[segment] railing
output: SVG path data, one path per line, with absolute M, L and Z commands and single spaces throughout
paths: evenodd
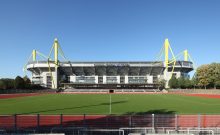
M 212 135 L 212 131 L 216 133 L 220 134 L 220 129 L 219 131 L 220 123 L 220 115 L 186 115 L 168 114 L 164 114 L 158 115 L 160 114 L 132 115 L 118 115 L 120 116 L 112 115 L 53 115 L 41 115 L 0 115 L 0 132 L 4 132 L 13 130 L 14 131 L 22 130 L 22 131 L 34 133 L 43 128 L 49 129 L 47 131 L 53 132 L 59 128 L 64 129 L 62 128 L 72 127 L 86 129 L 118 129 L 123 130 L 126 134 L 128 130 L 129 131 L 139 131 L 145 133 L 155 132 L 159 132 L 168 133 L 176 131 L 180 132 L 181 131 L 185 132 L 189 130 L 193 132 L 195 129 L 195 132 L 200 131 L 206 132 Z
M 189 61 L 177 61 L 175 65 L 175 67 L 180 67 L 193 68 L 193 63 Z M 172 63 L 170 64 L 169 65 L 169 66 L 173 66 L 173 63 Z
M 145 133 L 143 134 L 151 133 L 155 133 L 155 129 L 151 127 L 146 128 L 148 127 L 137 127 L 133 128 L 121 128 L 119 129 L 125 131 L 123 132 L 127 134 L 136 132 L 137 133 L 143 133 L 141 134 Z
M 188 129 L 186 130 L 168 130 L 167 133 L 168 134 L 183 133 L 189 135 L 190 134 L 194 134 L 192 135 L 197 134 L 201 134 L 210 135 L 214 135 L 214 131 L 209 129 Z

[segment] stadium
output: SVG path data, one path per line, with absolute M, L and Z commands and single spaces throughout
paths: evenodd
M 220 135 L 220 59 L 219 55 L 220 49 L 219 41 L 220 29 L 220 1 L 184 0 L 180 1 L 170 0 L 68 0 L 22 0 L 18 1 L 0 0 L 0 14 L 1 20 L 0 24 L 1 50 L 0 56 L 1 60 L 0 73 L 0 135 Z
M 174 75 L 178 78 L 182 76 L 184 77 L 188 77 L 188 73 L 193 70 L 193 63 L 187 59 L 190 58 L 187 50 L 183 51 L 184 60 L 177 60 L 178 57 L 174 55 L 169 43 L 168 39 L 166 39 L 158 57 L 159 57 L 160 61 L 123 61 L 83 62 L 72 62 L 66 59 L 57 39 L 55 39 L 52 49 L 51 49 L 49 57 L 47 57 L 41 53 L 35 50 L 33 50 L 29 60 L 25 67 L 28 71 L 31 71 L 32 75 L 32 79 L 31 79 L 34 84 L 39 84 L 45 87 L 57 89 L 61 87 L 68 88 L 101 88 L 105 89 L 112 88 L 116 89 L 143 88 L 157 88 L 159 80 L 164 80 L 168 83 L 169 79 Z M 37 54 L 38 55 L 44 58 L 44 61 L 40 61 L 36 59 Z M 59 61 L 59 55 L 63 57 L 64 61 Z M 50 57 L 54 49 L 54 57 L 53 59 Z M 173 57 L 169 60 L 170 51 Z M 160 60 L 164 56 L 164 61 Z M 168 87 L 167 83 L 165 87 Z
M 6 94 L 0 95 L 0 133 L 5 134 L 46 134 L 95 135 L 155 135 L 170 134 L 187 135 L 191 134 L 196 135 L 209 135 L 220 134 L 220 116 L 215 114 L 219 114 L 220 110 L 219 101 L 220 96 L 212 94 L 190 94 L 189 90 L 165 93 L 166 91 L 154 90 L 159 87 L 161 79 L 165 81 L 165 87 L 168 87 L 168 82 L 172 76 L 181 77 L 189 77 L 189 73 L 194 69 L 194 63 L 187 50 L 186 50 L 175 56 L 167 38 L 155 61 L 92 61 L 83 62 L 75 61 L 69 61 L 65 56 L 56 38 L 48 56 L 45 55 L 34 49 L 23 69 L 30 71 L 32 76 L 31 80 L 33 84 L 37 84 L 47 88 L 38 93 L 10 94 Z M 62 91 L 57 92 L 57 89 L 65 89 Z M 61 62 L 59 56 L 63 59 Z M 220 92 L 214 91 L 218 94 Z
M 175 135 L 216 135 L 220 134 L 220 119 L 219 90 L 213 90 L 172 90 L 168 91 L 164 90 L 157 90 L 160 86 L 160 81 L 165 81 L 164 87 L 168 88 L 168 82 L 174 75 L 176 78 L 183 77 L 188 78 L 190 72 L 195 69 L 193 61 L 187 50 L 186 50 L 175 56 L 167 38 L 155 61 L 89 61 L 85 62 L 77 61 L 69 61 L 65 56 L 61 48 L 56 38 L 48 56 L 45 55 L 34 49 L 23 69 L 31 72 L 31 80 L 33 84 L 41 85 L 46 88 L 38 92 L 28 93 L 0 94 L 0 134 L 29 134 L 92 135 L 166 135 L 170 134 Z M 60 58 L 64 59 L 61 62 Z M 56 89 L 62 89 L 61 91 Z
M 0 95 L 0 134 L 36 134 L 99 135 L 166 135 L 170 134 L 175 135 L 216 135 L 220 134 L 220 119 L 219 90 L 200 90 L 176 90 L 167 92 L 166 90 L 161 91 L 157 89 L 161 80 L 166 82 L 165 87 L 168 87 L 168 82 L 172 76 L 181 77 L 189 77 L 189 73 L 194 69 L 194 62 L 186 50 L 175 56 L 167 38 L 162 48 L 155 61 L 131 61 L 85 62 L 69 61 L 65 56 L 56 38 L 48 56 L 45 55 L 34 49 L 23 69 L 30 71 L 32 75 L 31 82 L 47 88 L 34 93 L 12 94 L 4 94 Z M 54 52 L 54 58 L 50 57 Z M 63 61 L 58 60 L 62 56 Z M 61 91 L 57 91 L 57 89 L 65 89 Z M 183 60 L 179 59 L 183 56 Z

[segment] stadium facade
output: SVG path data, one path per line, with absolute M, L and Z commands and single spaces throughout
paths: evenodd
M 175 57 L 169 44 L 168 38 L 166 39 L 160 55 L 164 55 L 164 61 L 160 60 L 156 61 L 116 61 L 88 62 L 68 61 L 65 57 L 61 48 L 56 38 L 53 45 L 53 46 L 48 57 L 35 50 L 32 51 L 31 60 L 25 65 L 25 69 L 26 69 L 32 73 L 31 81 L 35 84 L 39 84 L 45 87 L 58 89 L 59 87 L 70 88 L 68 87 L 75 88 L 153 88 L 157 87 L 160 80 L 166 80 L 167 83 L 171 77 L 174 76 L 178 78 L 182 76 L 184 77 L 188 77 L 188 73 L 193 70 L 193 62 L 188 60 L 189 56 L 188 52 L 184 51 L 183 55 L 185 60 L 177 60 L 177 57 Z M 46 60 L 36 60 L 38 54 Z M 64 59 L 64 61 L 58 61 L 59 53 Z M 173 55 L 172 59 L 169 59 L 169 49 Z M 50 57 L 52 52 L 54 52 L 54 57 L 52 60 Z

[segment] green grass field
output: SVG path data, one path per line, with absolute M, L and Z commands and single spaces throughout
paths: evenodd
M 30 97 L 23 97 L 7 99 L 0 99 L 0 114 L 38 114 L 75 114 L 109 114 L 109 108 L 110 96 L 107 94 L 49 94 L 47 95 L 36 96 Z M 197 113 L 206 114 L 220 114 L 220 99 L 216 99 L 178 95 L 167 94 L 163 95 L 158 94 L 150 95 L 141 95 L 137 94 L 133 95 L 129 94 L 112 94 L 112 114 L 129 114 L 133 113 L 135 114 L 156 113 L 160 113 L 167 114 L 171 113 L 184 114 L 199 114 Z

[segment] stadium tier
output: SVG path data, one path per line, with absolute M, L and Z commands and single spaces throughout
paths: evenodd
M 182 76 L 184 77 L 188 77 L 188 73 L 193 70 L 193 62 L 189 61 L 187 55 L 183 61 L 174 59 L 169 60 L 168 58 L 169 54 L 165 53 L 165 61 L 150 61 L 152 62 L 144 61 L 135 61 L 127 62 L 123 61 L 119 62 L 115 61 L 103 62 L 81 62 L 59 61 L 58 59 L 59 49 L 63 55 L 63 53 L 59 45 L 57 40 L 55 40 L 52 50 L 54 47 L 54 60 L 51 59 L 50 56 L 43 61 L 36 60 L 36 55 L 39 54 L 36 50 L 33 50 L 32 55 L 33 59 L 26 64 L 26 69 L 32 72 L 32 83 L 41 85 L 45 87 L 53 88 L 57 88 L 62 87 L 67 88 L 71 87 L 76 88 L 153 88 L 157 87 L 160 80 L 165 80 L 167 85 L 169 80 L 172 76 L 176 76 L 178 78 Z M 169 48 L 169 41 L 165 39 L 164 52 L 168 52 Z
M 157 86 L 158 80 L 162 78 L 166 80 L 171 76 L 172 65 L 169 66 L 168 71 L 165 72 L 165 67 L 163 62 L 60 62 L 59 66 L 57 69 L 57 74 L 55 74 L 55 66 L 54 62 L 51 62 L 50 67 L 51 73 L 49 70 L 49 65 L 47 61 L 39 61 L 35 62 L 30 62 L 27 67 L 29 71 L 33 72 L 32 81 L 33 83 L 41 85 L 47 87 L 52 87 L 54 78 L 55 80 L 56 78 L 59 85 L 64 84 L 68 86 L 84 88 L 138 88 L 148 87 L 147 88 Z M 183 76 L 187 76 L 189 72 L 193 69 L 192 62 L 178 61 L 175 67 L 174 75 L 178 77 Z M 53 78 L 50 76 L 57 76 L 59 77 Z

